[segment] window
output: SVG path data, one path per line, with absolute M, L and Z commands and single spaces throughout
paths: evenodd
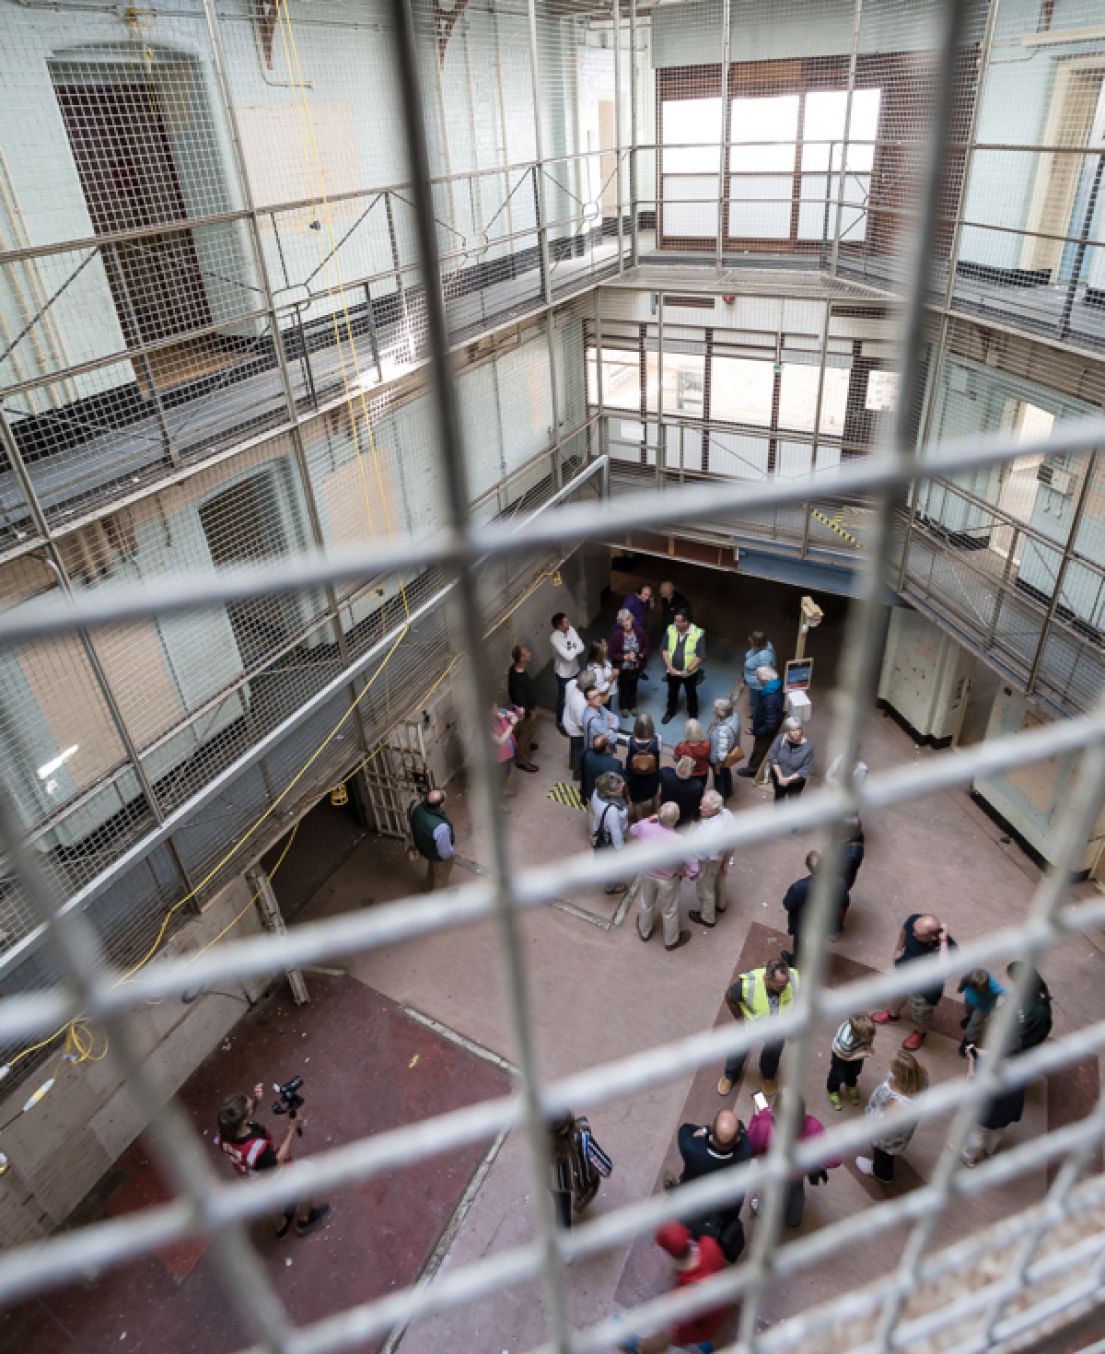
M 690 418 L 702 418 L 704 406 L 704 356 L 665 352 L 663 359 L 663 414 L 665 418 L 682 416 Z M 646 354 L 647 386 L 647 407 L 649 412 L 657 412 L 658 354 L 650 352 Z
M 637 352 L 604 349 L 602 357 L 602 392 L 603 402 L 606 407 L 640 412 L 640 377 L 639 358 Z M 587 356 L 588 397 L 590 404 L 597 405 L 599 395 L 595 356 L 592 349 Z
M 773 362 L 767 360 L 721 357 L 715 352 L 712 362 L 711 413 L 713 419 L 768 428 L 771 424 L 774 382 Z
M 672 98 L 663 103 L 661 124 L 662 128 L 661 175 L 663 203 L 662 232 L 666 237 L 716 237 L 718 223 L 719 173 L 722 105 L 720 97 Z
M 884 110 L 883 71 L 860 67 L 849 107 L 847 59 L 828 57 L 794 61 L 736 63 L 730 67 L 723 130 L 719 67 L 671 68 L 658 70 L 660 141 L 661 243 L 707 245 L 718 236 L 716 200 L 721 189 L 726 242 L 769 249 L 818 248 L 835 237 L 839 200 L 841 241 L 849 245 L 868 241 L 868 206 L 877 156 L 876 143 Z M 723 184 L 718 183 L 719 138 L 724 133 L 729 149 Z

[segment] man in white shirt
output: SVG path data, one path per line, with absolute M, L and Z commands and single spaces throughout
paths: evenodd
M 725 911 L 727 907 L 726 885 L 731 853 L 729 848 L 714 848 L 699 855 L 700 868 L 696 884 L 697 909 L 688 913 L 692 921 L 711 929 L 716 923 L 717 914 Z M 718 792 L 711 790 L 702 795 L 701 810 L 701 822 L 722 822 L 729 826 L 733 823 L 733 815 L 724 805 L 724 801 Z
M 591 669 L 586 669 L 577 676 L 567 679 L 565 683 L 565 701 L 562 716 L 562 732 L 569 738 L 569 766 L 576 780 L 581 778 L 581 760 L 584 749 L 583 720 L 588 708 L 588 695 L 595 687 L 595 678 Z
M 579 672 L 583 643 L 574 627 L 570 623 L 566 613 L 558 612 L 551 618 L 552 629 L 550 637 L 557 687 L 556 724 L 558 730 L 564 734 L 563 719 L 567 685 Z

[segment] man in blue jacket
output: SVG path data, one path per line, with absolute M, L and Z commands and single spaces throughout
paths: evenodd
M 762 630 L 753 630 L 747 638 L 748 648 L 744 656 L 744 681 L 749 693 L 751 715 L 755 717 L 761 696 L 763 682 L 758 670 L 763 667 L 776 668 L 776 654 L 773 645 Z
M 756 670 L 760 688 L 752 719 L 751 731 L 754 738 L 753 750 L 746 766 L 740 769 L 737 774 L 743 777 L 755 777 L 767 754 L 782 724 L 784 716 L 784 697 L 781 680 L 773 667 L 765 665 Z

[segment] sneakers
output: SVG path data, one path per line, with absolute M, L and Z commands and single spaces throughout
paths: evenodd
M 717 1090 L 720 1095 L 725 1096 L 729 1095 L 733 1089 L 735 1083 L 728 1076 L 723 1074 L 719 1079 L 717 1085 Z
M 861 1098 L 858 1086 L 848 1086 L 848 1092 L 852 1105 L 859 1107 Z
M 858 1170 L 862 1173 L 869 1176 L 873 1176 L 874 1172 L 874 1163 L 872 1158 L 863 1155 L 855 1157 L 855 1163 Z
M 298 1235 L 302 1236 L 307 1234 L 324 1221 L 330 1214 L 332 1210 L 331 1205 L 327 1203 L 312 1208 L 307 1218 L 296 1223 L 296 1231 Z
M 688 914 L 689 919 L 695 923 L 711 929 L 716 925 L 716 922 L 706 921 L 699 911 L 691 910 Z
M 919 1030 L 914 1030 L 903 1042 L 902 1046 L 905 1050 L 913 1052 L 921 1048 L 925 1041 L 927 1032 Z
M 882 1010 L 871 1013 L 871 1018 L 875 1024 L 883 1024 L 898 1023 L 901 1016 L 893 1014 L 890 1010 Z
M 834 1109 L 839 1112 L 843 1110 L 843 1104 L 841 1100 L 839 1092 L 829 1091 L 828 1098 Z

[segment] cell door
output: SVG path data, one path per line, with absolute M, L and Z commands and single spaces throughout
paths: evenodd
M 187 219 L 187 211 L 156 87 L 146 80 L 107 83 L 58 84 L 56 93 L 95 234 L 147 228 Z M 132 345 L 178 337 L 212 322 L 193 238 L 188 230 L 117 243 L 106 272 L 122 327 Z

